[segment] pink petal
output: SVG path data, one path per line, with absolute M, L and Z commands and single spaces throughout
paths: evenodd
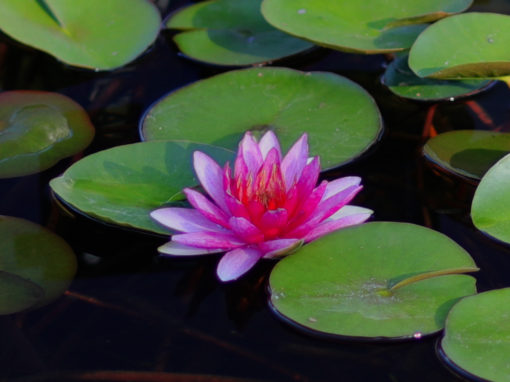
M 282 172 L 285 178 L 285 183 L 288 191 L 292 186 L 300 177 L 303 170 L 307 163 L 308 157 L 308 150 L 307 135 L 305 132 L 301 137 L 292 147 L 285 156 L 282 161 Z
M 329 233 L 349 226 L 360 224 L 366 221 L 371 215 L 371 213 L 361 213 L 359 214 L 349 215 L 336 220 L 327 220 L 321 223 L 310 231 L 308 233 L 304 238 L 304 242 L 309 242 Z
M 362 188 L 362 186 L 352 186 L 321 202 L 308 220 L 290 232 L 285 234 L 285 237 L 302 238 L 304 237 L 321 222 L 331 216 L 341 208 L 351 201 Z
M 210 249 L 223 250 L 227 250 L 241 246 L 245 244 L 237 238 L 234 234 L 230 233 L 206 232 L 195 232 L 191 233 L 176 234 L 171 237 L 172 241 L 181 244 L 192 247 Z
M 249 215 L 248 211 L 244 205 L 242 203 L 232 196 L 227 194 L 226 198 L 226 202 L 228 207 L 231 214 L 232 215 L 236 217 L 243 217 L 249 220 Z
M 225 232 L 225 229 L 219 225 L 212 222 L 202 215 L 198 210 L 187 208 L 172 208 L 161 208 L 151 212 L 149 215 L 159 223 L 171 229 L 183 232 L 189 232 L 212 231 Z
M 183 256 L 189 256 L 209 254 L 223 252 L 225 251 L 222 249 L 207 249 L 187 246 L 176 242 L 171 241 L 159 247 L 158 246 L 158 251 L 164 255 Z
M 241 217 L 231 217 L 229 220 L 230 227 L 234 234 L 242 240 L 247 243 L 257 243 L 263 241 L 264 235 L 258 228 L 245 218 Z
M 263 258 L 273 258 L 282 256 L 288 254 L 292 252 L 298 248 L 303 244 L 303 240 L 295 239 L 277 239 L 263 242 L 258 245 L 259 249 L 264 253 Z
M 245 273 L 255 265 L 257 261 L 261 258 L 262 254 L 259 250 L 253 247 L 241 247 L 226 253 L 221 259 L 217 268 L 217 275 L 221 281 L 230 281 L 236 279 Z
M 186 187 L 183 191 L 191 205 L 199 211 L 202 215 L 208 219 L 213 222 L 221 225 L 228 228 L 228 220 L 229 216 L 222 210 L 210 201 L 202 194 L 194 190 L 187 188 Z
M 224 173 L 223 169 L 211 158 L 207 155 L 199 151 L 195 151 L 193 156 L 194 160 L 194 169 L 199 181 L 205 190 L 219 207 L 225 211 L 228 211 L 225 201 L 225 193 L 223 181 Z
M 323 181 L 309 196 L 307 199 L 303 200 L 301 204 L 300 203 L 296 209 L 294 216 L 290 219 L 289 223 L 286 228 L 287 233 L 305 222 L 309 218 L 312 213 L 314 213 L 322 199 L 327 186 L 327 182 Z
M 256 173 L 262 164 L 263 160 L 261 152 L 259 146 L 253 137 L 250 132 L 247 132 L 241 142 L 239 146 L 238 155 L 242 157 L 247 167 L 249 172 Z
M 279 142 L 276 136 L 273 131 L 270 130 L 263 135 L 258 144 L 262 155 L 263 159 L 265 159 L 270 150 L 274 148 L 277 150 L 279 159 L 281 160 L 281 150 Z
M 361 178 L 353 176 L 345 177 L 333 180 L 329 182 L 327 186 L 326 191 L 323 197 L 324 200 L 342 191 L 348 187 L 355 185 L 359 185 L 361 182 Z
M 258 226 L 264 233 L 265 237 L 271 238 L 277 236 L 280 232 L 282 228 L 287 224 L 288 214 L 286 210 L 282 208 L 280 208 L 276 210 L 269 210 L 265 212 L 261 217 Z

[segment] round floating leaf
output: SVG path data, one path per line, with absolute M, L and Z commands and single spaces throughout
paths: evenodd
M 262 12 L 267 21 L 275 27 L 288 33 L 314 42 L 327 47 L 344 51 L 371 54 L 393 52 L 409 48 L 417 37 L 427 26 L 421 23 L 430 22 L 453 13 L 461 12 L 471 5 L 472 0 L 436 0 L 424 1 L 420 0 L 404 1 L 391 0 L 363 1 L 339 0 L 264 0 L 262 6 Z
M 510 381 L 510 329 L 510 287 L 505 289 L 495 290 L 464 298 L 451 309 L 446 321 L 444 336 L 441 342 L 442 351 L 446 357 L 447 362 L 457 369 L 462 369 L 470 374 L 488 381 Z
M 133 60 L 153 42 L 158 34 L 161 20 L 157 8 L 146 0 L 24 0 L 1 0 L 0 5 L 0 28 L 8 35 L 21 42 L 46 52 L 71 65 L 102 70 L 119 67 Z
M 44 290 L 36 284 L 20 277 L 6 272 L 0 271 L 0 315 L 15 313 L 26 309 L 36 304 L 44 295 Z
M 173 15 L 166 24 L 167 28 L 184 30 L 184 32 L 177 34 L 174 39 L 180 50 L 186 55 L 197 60 L 220 65 L 248 65 L 260 63 L 264 63 L 302 52 L 313 47 L 312 43 L 291 36 L 276 29 L 266 22 L 260 11 L 261 0 L 213 0 L 199 3 L 185 8 Z
M 425 101 L 442 100 L 447 99 L 452 100 L 459 97 L 469 96 L 486 89 L 493 82 L 489 80 L 438 80 L 418 77 L 408 66 L 408 55 L 395 59 L 387 68 L 382 78 L 382 82 L 395 94 L 401 97 L 417 100 Z
M 87 156 L 73 165 L 61 176 L 52 180 L 49 185 L 63 200 L 83 213 L 107 222 L 168 235 L 168 230 L 161 227 L 150 218 L 149 213 L 157 208 L 185 198 L 181 192 L 183 188 L 198 185 L 192 166 L 193 152 L 198 150 L 206 153 L 221 163 L 233 158 L 233 152 L 222 148 L 182 141 L 156 141 L 119 146 Z
M 170 139 L 188 139 L 193 141 L 213 144 L 235 150 L 245 131 L 249 130 L 262 132 L 271 129 L 277 134 L 285 151 L 304 133 L 308 132 L 311 155 L 320 155 L 322 169 L 331 168 L 350 161 L 368 149 L 380 136 L 382 129 L 381 117 L 377 107 L 370 95 L 357 84 L 336 74 L 321 72 L 306 73 L 284 68 L 254 68 L 227 72 L 196 83 L 172 93 L 158 102 L 146 115 L 141 125 L 143 140 Z
M 501 14 L 481 13 L 473 12 L 452 16 L 433 24 L 418 37 L 410 50 L 409 63 L 410 68 L 420 77 L 444 78 L 493 78 L 510 74 L 510 52 L 508 48 L 510 44 L 510 16 Z
M 84 149 L 91 142 L 94 135 L 94 129 L 86 113 L 81 106 L 70 99 L 57 93 L 34 91 L 11 91 L 0 93 L 0 178 L 19 176 L 35 173 L 51 167 L 61 159 L 72 155 Z
M 480 179 L 487 171 L 494 164 L 504 156 L 510 152 L 510 134 L 487 131 L 467 130 L 459 130 L 440 134 L 426 142 L 423 151 L 426 158 L 443 168 L 458 175 L 476 179 Z
M 404 223 L 376 222 L 345 229 L 331 234 L 304 246 L 296 253 L 280 261 L 270 275 L 271 302 L 277 312 L 287 320 L 303 328 L 326 334 L 367 338 L 416 338 L 441 330 L 448 311 L 459 298 L 476 292 L 475 281 L 471 276 L 453 274 L 477 270 L 473 260 L 461 247 L 444 235 L 423 227 Z
M 483 177 L 475 193 L 472 204 L 471 215 L 474 225 L 479 229 L 494 237 L 507 243 L 510 243 L 510 154 L 502 158 L 492 167 L 487 172 Z
M 0 283 L 14 289 L 12 295 L 4 293 L 0 299 L 2 303 L 0 311 L 4 311 L 10 304 L 19 304 L 20 310 L 33 305 L 39 306 L 48 303 L 61 295 L 68 287 L 75 274 L 77 265 L 75 256 L 72 250 L 66 242 L 56 235 L 43 227 L 22 219 L 10 217 L 0 216 L 0 274 L 1 272 Z M 23 300 L 5 303 L 10 297 Z

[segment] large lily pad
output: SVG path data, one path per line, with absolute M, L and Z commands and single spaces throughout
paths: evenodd
M 65 96 L 55 93 L 36 91 L 10 91 L 0 93 L 0 178 L 19 176 L 35 173 L 51 167 L 60 160 L 83 150 L 92 141 L 94 134 L 94 129 L 88 116 L 81 106 Z
M 433 138 L 428 140 L 423 150 L 425 157 L 446 170 L 455 174 L 479 180 L 488 170 L 493 165 L 504 156 L 510 152 L 510 134 L 488 131 L 466 130 L 458 130 L 440 134 Z
M 260 11 L 261 0 L 211 0 L 192 5 L 177 12 L 167 21 L 166 26 L 171 29 L 184 30 L 173 38 L 179 48 L 185 55 L 197 60 L 220 65 L 234 65 L 238 66 L 265 63 L 302 52 L 313 47 L 312 43 L 291 36 L 276 29 L 266 22 Z
M 451 309 L 446 321 L 444 336 L 441 342 L 441 346 L 448 362 L 458 370 L 459 368 L 474 376 L 490 381 L 510 381 L 510 329 L 510 287 L 505 289 L 495 290 L 464 298 Z
M 0 284 L 9 290 L 1 292 L 0 301 L 0 314 L 11 313 L 31 307 L 44 305 L 58 297 L 67 289 L 75 274 L 77 265 L 75 256 L 69 245 L 58 236 L 41 226 L 19 218 L 0 216 Z
M 325 334 L 366 338 L 416 338 L 441 330 L 448 311 L 459 298 L 476 292 L 475 281 L 472 276 L 453 274 L 477 270 L 472 258 L 461 247 L 444 235 L 423 227 L 404 223 L 376 222 L 345 229 L 326 236 L 305 246 L 296 253 L 280 261 L 270 275 L 271 302 L 277 312 L 287 320 L 300 327 Z
M 263 132 L 270 129 L 276 132 L 285 151 L 306 131 L 309 135 L 310 150 L 312 155 L 320 155 L 322 169 L 331 168 L 350 161 L 364 152 L 379 138 L 382 130 L 381 116 L 372 97 L 357 84 L 336 74 L 321 72 L 306 73 L 284 68 L 253 68 L 242 70 L 232 71 L 198 82 L 172 93 L 158 102 L 146 115 L 141 124 L 141 133 L 144 140 L 173 139 L 184 139 L 216 145 L 235 150 L 245 131 Z
M 67 203 L 87 215 L 107 222 L 138 229 L 164 234 L 169 234 L 168 230 L 158 225 L 150 218 L 149 213 L 156 208 L 184 199 L 182 192 L 183 187 L 192 187 L 198 184 L 192 166 L 192 153 L 197 150 L 207 153 L 221 163 L 233 158 L 234 152 L 222 148 L 182 141 L 158 141 L 138 143 L 116 147 L 90 155 L 75 163 L 61 176 L 52 180 L 49 184 L 55 193 Z
M 382 82 L 395 94 L 401 97 L 411 99 L 423 101 L 451 100 L 460 97 L 470 96 L 488 88 L 492 81 L 490 80 L 441 80 L 418 77 L 408 66 L 408 56 L 406 55 L 393 60 L 387 68 L 382 78 Z
M 410 51 L 409 64 L 410 68 L 420 77 L 444 78 L 493 78 L 510 74 L 510 52 L 508 48 L 510 44 L 510 16 L 501 14 L 481 13 L 472 12 L 453 16 L 437 22 L 432 25 L 417 38 Z
M 46 52 L 71 65 L 88 68 L 104 70 L 119 67 L 133 60 L 153 42 L 158 34 L 161 20 L 158 10 L 150 1 L 144 0 L 26 0 L 1 0 L 0 5 L 0 29 L 13 38 L 21 42 Z
M 340 0 L 264 0 L 262 6 L 262 12 L 267 21 L 275 27 L 288 33 L 314 42 L 327 47 L 344 51 L 369 54 L 394 52 L 409 48 L 417 37 L 426 27 L 424 23 L 436 20 L 453 13 L 462 12 L 471 5 L 472 0 L 431 0 L 427 1 L 417 0 L 404 1 L 392 0 L 362 1 Z
M 483 177 L 475 193 L 472 204 L 471 211 L 471 216 L 474 224 L 477 228 L 494 237 L 507 243 L 510 243 L 510 154 L 508 154 L 491 167 Z

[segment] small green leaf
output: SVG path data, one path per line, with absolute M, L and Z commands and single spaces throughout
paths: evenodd
M 474 224 L 477 228 L 494 237 L 507 243 L 510 243 L 510 154 L 508 154 L 491 167 L 483 177 L 478 186 L 474 196 L 471 208 L 471 216 Z
M 9 288 L 13 288 L 11 292 L 5 293 L 1 296 L 0 312 L 12 312 L 34 306 L 40 306 L 48 303 L 60 296 L 68 287 L 75 274 L 77 265 L 75 256 L 69 245 L 58 236 L 41 226 L 19 218 L 0 216 L 0 273 L 1 271 L 0 283 L 4 285 L 9 284 Z M 20 299 L 13 302 L 12 299 Z
M 92 141 L 94 134 L 94 129 L 88 116 L 81 106 L 65 96 L 55 93 L 36 91 L 10 91 L 0 93 L 0 178 L 20 176 L 39 172 L 52 166 L 60 160 L 83 150 Z
M 461 247 L 444 235 L 423 227 L 404 223 L 376 222 L 343 229 L 304 246 L 296 253 L 280 261 L 273 270 L 270 277 L 271 303 L 279 314 L 299 327 L 326 334 L 365 338 L 415 338 L 441 330 L 448 311 L 459 298 L 476 292 L 475 278 L 454 273 L 477 271 L 477 267 L 470 256 Z
M 501 382 L 510 381 L 510 330 L 510 287 L 481 293 L 477 295 L 464 298 L 453 307 L 447 317 L 444 334 L 441 343 L 441 347 L 448 363 L 453 364 L 456 370 L 461 369 L 473 376 L 489 381 L 496 381 Z
M 510 16 L 499 14 L 473 12 L 452 16 L 433 24 L 428 28 L 417 38 L 410 51 L 409 66 L 418 76 L 423 77 L 450 79 L 459 78 L 496 78 L 510 74 L 510 52 L 508 48 L 510 44 Z
M 276 133 L 285 152 L 304 132 L 309 133 L 310 155 L 320 155 L 322 169 L 332 168 L 348 162 L 359 156 L 377 141 L 382 131 L 382 120 L 378 109 L 372 97 L 356 83 L 333 73 L 319 72 L 306 73 L 284 68 L 254 68 L 227 72 L 198 82 L 170 94 L 161 100 L 148 112 L 141 123 L 143 140 L 186 139 L 236 150 L 244 132 L 250 130 L 259 135 L 270 129 Z
M 423 101 L 451 100 L 456 98 L 474 95 L 488 88 L 493 82 L 489 80 L 438 80 L 418 77 L 415 73 L 411 71 L 407 64 L 408 56 L 406 55 L 393 60 L 387 68 L 382 78 L 382 82 L 395 94 L 401 97 L 406 98 Z
M 234 152 L 222 148 L 185 141 L 155 141 L 119 146 L 90 155 L 75 163 L 61 176 L 52 180 L 50 185 L 54 192 L 67 203 L 85 214 L 112 223 L 167 235 L 170 232 L 154 222 L 148 214 L 153 210 L 185 197 L 181 192 L 183 188 L 198 185 L 192 166 L 193 152 L 197 150 L 204 152 L 216 159 L 221 164 L 233 158 Z
M 149 46 L 158 36 L 161 19 L 158 10 L 150 1 L 141 0 L 24 0 L 1 0 L 0 5 L 0 30 L 18 41 L 46 52 L 68 64 L 81 67 L 102 70 L 113 69 L 124 65 L 133 60 Z
M 410 0 L 406 1 L 390 0 L 357 1 L 347 0 L 264 0 L 262 4 L 262 12 L 267 21 L 277 28 L 292 35 L 309 40 L 319 45 L 334 49 L 350 52 L 371 54 L 401 51 L 410 47 L 416 38 L 426 27 L 424 23 L 433 21 L 451 14 L 464 11 L 471 5 L 472 0 Z
M 291 36 L 276 29 L 267 23 L 261 14 L 260 9 L 261 0 L 211 0 L 189 6 L 177 12 L 170 17 L 166 24 L 167 28 L 183 30 L 173 38 L 180 50 L 187 56 L 203 62 L 221 65 L 232 65 L 239 66 L 265 63 L 276 60 L 311 49 L 314 45 L 309 42 Z
M 446 170 L 455 174 L 479 180 L 487 171 L 494 164 L 505 155 L 510 152 L 510 134 L 489 131 L 467 130 L 458 130 L 440 134 L 435 137 L 428 140 L 422 151 L 426 158 Z

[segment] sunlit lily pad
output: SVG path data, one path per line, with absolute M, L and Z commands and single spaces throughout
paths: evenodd
M 150 218 L 149 213 L 156 208 L 184 199 L 184 195 L 181 192 L 184 187 L 192 187 L 198 184 L 192 168 L 192 153 L 197 150 L 204 152 L 215 158 L 221 164 L 233 158 L 234 152 L 222 148 L 182 141 L 158 141 L 138 143 L 116 147 L 90 155 L 75 163 L 61 176 L 52 180 L 50 185 L 54 192 L 68 204 L 90 216 L 107 222 L 157 233 L 168 234 L 168 231 L 157 224 Z
M 424 147 L 423 152 L 427 159 L 430 160 L 446 170 L 462 176 L 476 179 L 480 179 L 487 171 L 487 170 L 510 151 L 510 134 L 488 131 L 466 130 L 458 130 L 440 134 L 429 140 Z
M 269 25 L 262 16 L 260 10 L 261 0 L 211 0 L 192 5 L 177 12 L 165 23 L 168 28 L 182 30 L 174 39 L 179 48 L 185 55 L 197 60 L 220 65 L 235 65 L 240 66 L 260 63 L 264 63 L 302 52 L 313 47 L 312 43 L 291 36 Z
M 344 51 L 369 54 L 393 52 L 409 48 L 417 37 L 426 27 L 426 23 L 449 15 L 453 13 L 462 12 L 471 5 L 472 0 L 432 0 L 424 1 L 420 0 L 404 1 L 392 0 L 362 1 L 340 0 L 264 0 L 262 6 L 262 12 L 267 21 L 274 26 L 292 35 L 306 39 L 330 48 Z
M 395 94 L 401 97 L 422 101 L 449 100 L 472 95 L 486 89 L 492 82 L 491 80 L 442 80 L 423 78 L 418 77 L 407 65 L 408 55 L 395 59 L 388 67 L 382 78 L 382 82 Z
M 133 60 L 153 42 L 158 34 L 161 20 L 157 8 L 147 0 L 71 0 L 1 0 L 0 5 L 0 29 L 16 40 L 46 52 L 71 65 L 102 70 L 119 67 Z
M 461 247 L 444 235 L 423 227 L 404 223 L 375 222 L 341 230 L 304 246 L 296 253 L 278 262 L 270 276 L 271 303 L 280 316 L 299 327 L 324 334 L 365 338 L 416 338 L 441 330 L 448 311 L 459 298 L 476 293 L 475 280 L 472 276 L 456 274 L 476 270 L 475 262 Z
M 30 307 L 43 305 L 60 296 L 68 287 L 76 272 L 76 258 L 70 246 L 62 239 L 43 227 L 25 220 L 12 217 L 0 216 L 0 284 L 10 290 L 2 292 L 0 298 L 0 313 L 10 313 Z
M 483 177 L 475 193 L 472 204 L 471 215 L 474 225 L 479 229 L 494 237 L 507 243 L 510 243 L 510 154 L 508 154 L 491 167 Z
M 373 98 L 356 83 L 333 73 L 317 72 L 306 73 L 284 68 L 254 68 L 232 71 L 195 83 L 170 94 L 158 102 L 146 115 L 141 124 L 141 133 L 144 140 L 171 139 L 184 139 L 211 144 L 235 150 L 245 131 L 263 132 L 270 129 L 275 131 L 285 152 L 306 131 L 309 135 L 310 150 L 312 155 L 320 155 L 322 169 L 332 168 L 352 160 L 368 149 L 380 136 L 382 129 L 381 117 Z
M 473 12 L 452 16 L 433 24 L 417 38 L 410 51 L 409 66 L 419 77 L 446 78 L 493 78 L 510 74 L 510 52 L 508 48 L 510 44 L 510 16 L 501 14 L 481 13 Z
M 82 150 L 89 145 L 94 135 L 94 129 L 88 116 L 81 106 L 65 96 L 55 93 L 35 91 L 11 91 L 0 93 L 0 178 L 20 176 L 35 173 L 51 167 L 63 158 L 70 156 Z
M 495 290 L 464 298 L 451 309 L 446 321 L 444 336 L 441 342 L 441 346 L 448 363 L 458 370 L 459 368 L 474 376 L 490 381 L 510 381 L 510 329 L 510 287 L 505 289 Z

